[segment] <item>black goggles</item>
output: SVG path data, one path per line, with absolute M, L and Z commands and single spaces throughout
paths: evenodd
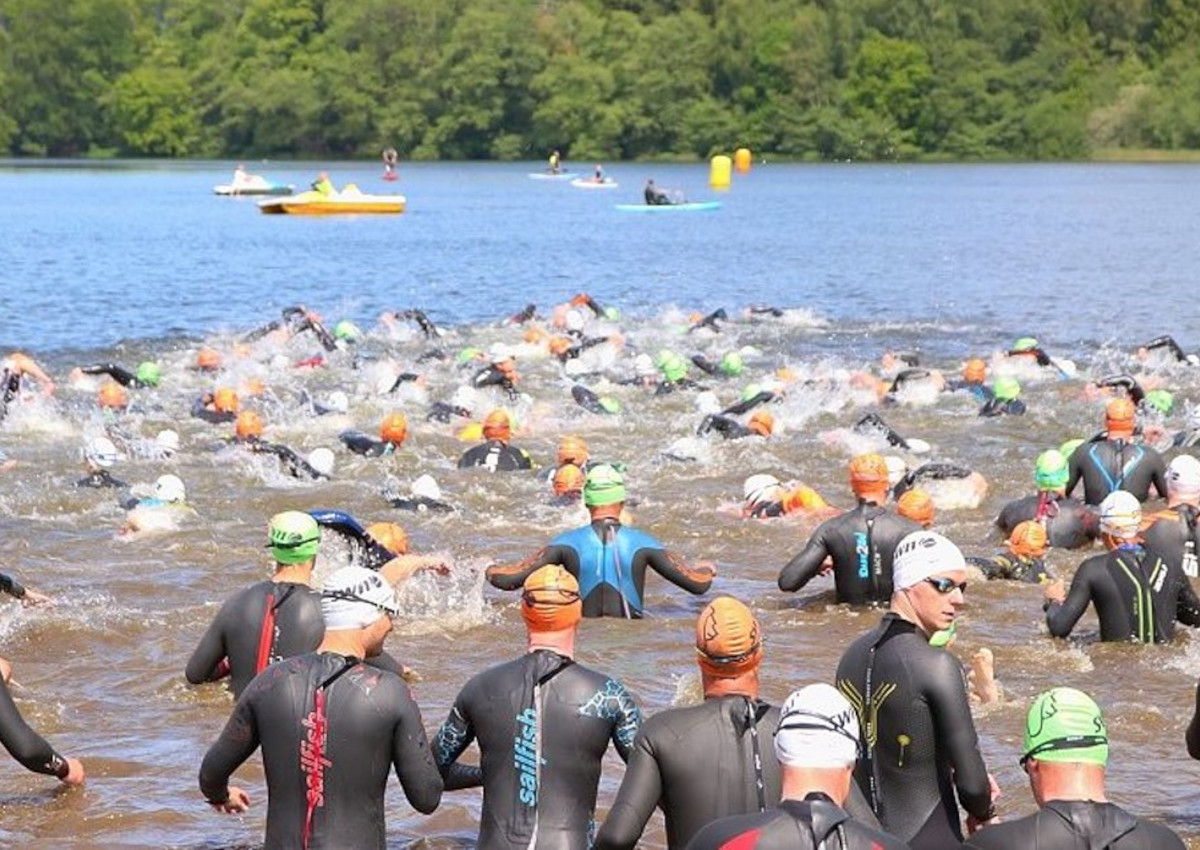
M 298 548 L 315 542 L 319 542 L 319 536 L 293 541 L 270 541 L 264 548 L 280 549 L 287 550 Z
M 743 653 L 730 655 L 711 655 L 697 648 L 697 654 L 715 664 L 722 665 L 733 665 L 741 663 L 753 657 L 761 648 L 763 642 L 759 641 L 754 643 L 750 649 Z
M 954 582 L 953 580 L 945 577 L 930 577 L 923 580 L 927 583 L 931 585 L 941 594 L 946 595 L 952 592 L 956 589 L 965 594 L 968 584 L 966 581 L 959 583 Z
M 833 732 L 850 740 L 855 744 L 856 758 L 862 758 L 862 745 L 859 737 L 850 733 L 846 728 L 827 716 L 811 712 L 794 710 L 781 716 L 775 734 L 790 730 L 807 730 L 823 732 Z M 814 718 L 808 722 L 801 718 Z
M 1095 735 L 1080 735 L 1048 740 L 1030 750 L 1019 759 L 1019 764 L 1022 769 L 1026 768 L 1027 762 L 1031 759 L 1036 759 L 1039 755 L 1047 752 L 1064 750 L 1089 748 L 1108 744 L 1107 736 Z
M 335 599 L 354 602 L 372 606 L 382 613 L 392 617 L 397 617 L 400 611 L 395 606 L 371 600 L 350 592 L 334 590 L 332 591 L 325 591 L 321 594 L 324 598 Z

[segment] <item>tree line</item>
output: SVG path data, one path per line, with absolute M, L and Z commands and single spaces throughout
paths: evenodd
M 745 145 L 758 152 L 810 160 L 1085 159 L 1113 149 L 1177 151 L 1200 148 L 1200 0 L 6 0 L 0 7 L 0 150 L 12 156 L 63 156 L 345 158 L 373 157 L 392 145 L 407 159 L 539 159 L 555 147 L 573 159 L 704 157 Z

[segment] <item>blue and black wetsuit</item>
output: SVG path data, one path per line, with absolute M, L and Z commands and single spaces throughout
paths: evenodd
M 584 617 L 610 616 L 640 619 L 643 615 L 645 575 L 649 567 L 674 584 L 694 594 L 702 594 L 708 590 L 713 578 L 711 573 L 694 569 L 665 549 L 659 541 L 642 531 L 624 526 L 612 518 L 597 520 L 588 525 L 561 535 L 530 558 L 511 568 L 493 568 L 488 571 L 488 580 L 501 590 L 518 590 L 529 575 L 541 566 L 552 564 L 561 565 L 579 581 Z
M 540 649 L 474 676 L 463 688 L 433 742 L 433 753 L 448 790 L 483 786 L 483 799 L 478 848 L 518 848 L 551 847 L 567 850 L 588 850 L 595 830 L 594 811 L 603 758 L 611 740 L 621 760 L 627 760 L 642 720 L 639 708 L 620 682 L 549 650 Z M 479 741 L 480 766 L 461 765 L 456 762 L 473 740 Z
M 1166 498 L 1165 466 L 1162 458 L 1156 450 L 1146 445 L 1111 438 L 1092 441 L 1078 446 L 1069 458 L 1069 477 L 1064 494 L 1069 496 L 1082 479 L 1084 486 L 1084 501 L 1090 505 L 1099 505 L 1107 495 L 1117 490 L 1125 490 L 1144 503 L 1149 496 L 1149 489 L 1152 484 L 1160 497 Z

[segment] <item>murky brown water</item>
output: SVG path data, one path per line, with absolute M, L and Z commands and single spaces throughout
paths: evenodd
M 67 791 L 0 758 L 0 845 L 227 847 L 259 843 L 267 807 L 257 756 L 237 774 L 256 804 L 246 817 L 221 818 L 206 807 L 195 784 L 199 763 L 232 707 L 222 686 L 189 688 L 181 674 L 187 658 L 223 598 L 270 571 L 262 545 L 266 519 L 279 509 L 337 507 L 367 521 L 392 518 L 406 526 L 416 550 L 448 552 L 457 564 L 453 577 L 418 576 L 404 591 L 408 623 L 389 640 L 389 650 L 422 674 L 415 693 L 431 732 L 444 717 L 459 687 L 475 672 L 523 651 L 523 630 L 512 597 L 482 587 L 481 567 L 490 560 L 515 560 L 580 520 L 579 514 L 550 506 L 548 485 L 532 476 L 459 473 L 454 427 L 425 422 L 420 389 L 389 403 L 363 393 L 371 375 L 337 368 L 305 376 L 268 369 L 269 350 L 234 363 L 231 379 L 265 375 L 279 400 L 262 402 L 270 438 L 304 449 L 336 444 L 336 432 L 352 422 L 373 431 L 385 410 L 402 406 L 413 420 L 409 441 L 396 456 L 372 461 L 339 451 L 336 481 L 306 485 L 281 476 L 273 460 L 211 449 L 216 437 L 230 432 L 187 419 L 186 408 L 205 382 L 180 368 L 195 355 L 193 349 L 164 353 L 165 387 L 136 394 L 143 412 L 126 416 L 123 427 L 145 437 L 170 424 L 183 435 L 184 451 L 173 461 L 130 460 L 113 470 L 118 478 L 145 485 L 166 470 L 183 477 L 196 515 L 175 531 L 129 540 L 113 535 L 123 518 L 111 491 L 76 490 L 83 438 L 101 430 L 90 390 L 62 387 L 56 404 L 31 403 L 0 426 L 0 444 L 20 465 L 0 475 L 0 568 L 60 600 L 52 610 L 24 610 L 9 601 L 0 612 L 3 653 L 15 666 L 16 698 L 28 721 L 63 752 L 84 759 L 90 779 L 83 790 Z M 795 390 L 776 412 L 786 431 L 769 442 L 704 443 L 705 460 L 686 464 L 661 459 L 662 449 L 691 433 L 700 417 L 689 393 L 658 400 L 635 388 L 614 389 L 626 412 L 609 420 L 587 415 L 570 403 L 567 383 L 548 362 L 520 358 L 530 399 L 518 406 L 523 427 L 514 441 L 548 464 L 560 434 L 583 434 L 597 458 L 626 460 L 637 523 L 687 557 L 716 559 L 721 571 L 713 591 L 739 596 L 758 610 L 769 644 L 762 675 L 765 696 L 778 703 L 797 685 L 831 678 L 844 646 L 875 623 L 878 613 L 829 605 L 828 578 L 792 597 L 774 586 L 779 569 L 802 545 L 814 523 L 796 520 L 745 522 L 732 511 L 746 475 L 764 470 L 807 481 L 840 507 L 851 503 L 844 472 L 849 455 L 872 444 L 836 431 L 870 409 L 856 393 Z M 1106 711 L 1113 743 L 1108 791 L 1137 814 L 1165 821 L 1200 848 L 1200 798 L 1183 742 L 1200 662 L 1190 630 L 1168 647 L 1103 646 L 1089 641 L 1097 629 L 1090 613 L 1079 627 L 1084 639 L 1056 642 L 1045 635 L 1037 587 L 1000 582 L 973 587 L 954 653 L 964 658 L 984 644 L 993 648 L 1008 700 L 977 715 L 985 757 L 1004 789 L 1003 814 L 1027 813 L 1033 807 L 1018 761 L 1023 713 L 1032 695 L 1052 685 L 1073 685 L 1092 694 Z M 1004 502 L 1031 491 L 1031 462 L 1040 450 L 1098 430 L 1103 403 L 1083 399 L 1083 382 L 1046 379 L 1025 382 L 1030 414 L 1021 420 L 980 421 L 966 398 L 943 396 L 936 405 L 883 411 L 896 430 L 934 443 L 933 457 L 966 463 L 987 476 L 992 488 L 980 508 L 939 512 L 937 526 L 971 554 L 990 554 L 1000 542 L 989 524 Z M 705 602 L 651 577 L 645 621 L 584 621 L 579 642 L 580 661 L 621 677 L 650 714 L 695 695 L 692 619 Z M 817 369 L 833 331 L 800 323 L 786 327 L 741 325 L 725 338 L 689 339 L 687 350 L 724 351 L 731 339 L 791 355 L 747 358 L 756 376 L 786 363 L 803 375 Z M 420 837 L 439 845 L 473 841 L 480 799 L 477 791 L 448 793 L 433 817 L 414 816 L 393 781 L 388 803 L 390 842 L 398 847 Z M 395 514 L 379 493 L 391 475 L 405 486 L 421 472 L 432 472 L 460 511 L 449 517 Z M 303 383 L 319 394 L 337 386 L 355 392 L 350 417 L 333 420 L 295 412 L 296 392 Z M 459 373 L 449 364 L 430 371 L 430 398 L 448 398 Z M 610 755 L 599 798 L 607 808 L 621 779 L 620 762 Z M 878 341 L 864 338 L 855 349 L 861 366 L 884 350 Z M 1196 398 L 1197 378 L 1171 373 L 1171 385 Z M 418 346 L 405 334 L 388 345 L 404 361 Z M 723 403 L 732 403 L 743 384 L 713 382 Z M 1055 552 L 1051 564 L 1069 573 L 1082 556 Z M 654 327 L 644 326 L 630 336 L 654 351 Z M 661 820 L 656 816 L 644 844 L 662 846 Z M 132 365 L 143 352 L 123 350 L 105 353 Z M 502 334 L 495 328 L 478 331 L 486 343 Z M 56 376 L 77 361 L 52 361 Z M 287 353 L 309 353 L 299 341 Z

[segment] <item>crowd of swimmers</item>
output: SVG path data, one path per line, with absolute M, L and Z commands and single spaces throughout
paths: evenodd
M 482 788 L 479 847 L 627 848 L 638 844 L 655 809 L 663 812 L 669 848 L 1106 848 L 1182 848 L 1175 833 L 1106 800 L 1109 737 L 1101 706 L 1080 690 L 1055 686 L 1031 700 L 1019 753 L 1038 811 L 1002 824 L 997 816 L 998 789 L 980 750 L 970 700 L 996 698 L 990 651 L 971 658 L 971 689 L 951 646 L 970 582 L 982 579 L 1040 584 L 1046 631 L 1062 638 L 1093 605 L 1103 640 L 1153 644 L 1172 640 L 1177 622 L 1200 627 L 1200 600 L 1196 595 L 1200 461 L 1187 452 L 1195 427 L 1167 431 L 1173 395 L 1118 374 L 1089 385 L 1106 403 L 1098 433 L 1040 452 L 1031 471 L 1033 493 L 1007 503 L 995 521 L 1007 542 L 1003 553 L 969 558 L 935 527 L 938 486 L 951 481 L 960 503 L 977 505 L 988 485 L 982 474 L 949 460 L 910 467 L 888 450 L 913 451 L 918 439 L 900 435 L 875 411 L 849 424 L 854 433 L 876 435 L 884 449 L 855 455 L 846 469 L 855 507 L 839 513 L 812 486 L 759 471 L 745 480 L 741 515 L 753 521 L 804 513 L 820 523 L 778 574 L 778 589 L 792 593 L 829 574 L 838 603 L 881 608 L 881 620 L 848 645 L 827 681 L 806 683 L 776 707 L 759 697 L 766 636 L 748 605 L 719 594 L 698 614 L 693 645 L 704 701 L 647 715 L 620 680 L 575 660 L 582 617 L 647 617 L 645 588 L 650 571 L 692 595 L 708 594 L 718 574 L 715 563 L 688 560 L 631 523 L 625 465 L 593 459 L 583 439 L 565 434 L 545 478 L 555 500 L 581 502 L 588 519 L 515 564 L 491 564 L 485 578 L 498 590 L 519 592 L 527 645 L 465 683 L 431 738 L 406 682 L 411 670 L 383 649 L 398 612 L 395 588 L 419 571 L 448 571 L 442 558 L 411 553 L 404 528 L 389 522 L 364 526 L 343 511 L 286 511 L 269 518 L 266 542 L 274 573 L 226 599 L 184 667 L 189 684 L 225 683 L 237 700 L 231 716 L 200 764 L 199 791 L 215 810 L 233 815 L 252 806 L 248 792 L 230 782 L 240 765 L 261 747 L 267 781 L 267 847 L 383 847 L 387 839 L 384 792 L 393 769 L 412 808 L 428 815 L 446 795 Z M 456 465 L 499 473 L 533 469 L 531 454 L 511 442 L 516 424 L 507 407 L 522 391 L 512 348 L 441 353 L 438 328 L 418 309 L 383 320 L 414 320 L 431 346 L 412 366 L 443 361 L 462 372 L 460 391 L 430 407 L 429 422 L 459 421 L 480 440 Z M 108 417 L 105 433 L 86 442 L 84 488 L 125 488 L 111 471 L 126 451 L 162 459 L 182 450 L 173 429 L 143 439 L 123 428 L 119 413 L 168 377 L 156 361 L 129 369 L 110 363 L 82 365 L 67 382 L 103 375 L 95 400 Z M 315 482 L 334 475 L 335 453 L 325 446 L 307 453 L 264 439 L 263 417 L 242 404 L 265 388 L 221 384 L 222 355 L 204 347 L 193 369 L 215 381 L 192 405 L 191 416 L 214 427 L 234 426 L 224 444 L 277 458 L 288 474 Z M 1028 407 L 1016 379 L 972 358 L 954 379 L 893 354 L 885 374 L 855 373 L 846 384 L 872 391 L 881 411 L 908 392 L 968 392 L 984 417 L 1022 415 Z M 616 311 L 580 294 L 541 325 L 531 305 L 508 322 L 564 366 L 601 346 L 624 349 Z M 697 433 L 727 439 L 773 439 L 780 417 L 771 410 L 798 380 L 785 369 L 700 418 Z M 77 786 L 85 781 L 83 764 L 60 754 L 24 722 L 8 690 L 11 668 L 0 664 L 0 741 L 25 767 Z M 320 350 L 293 367 L 311 368 L 337 356 L 355 365 L 363 333 L 349 321 L 327 330 L 319 316 L 296 306 L 244 342 L 311 334 Z M 627 368 L 611 381 L 666 392 L 704 392 L 681 353 L 627 352 Z M 0 419 L 36 392 L 53 397 L 57 386 L 45 368 L 24 353 L 0 361 Z M 393 454 L 409 437 L 409 415 L 397 410 L 385 416 L 376 434 L 345 429 L 338 440 L 345 450 L 371 458 Z M 164 473 L 145 498 L 123 498 L 129 532 L 144 526 L 147 512 L 187 509 L 184 481 Z M 397 509 L 452 511 L 433 478 L 423 474 L 408 493 L 386 494 Z M 598 825 L 597 790 L 609 742 L 626 766 L 615 801 Z M 1089 549 L 1099 540 L 1104 551 L 1083 557 L 1068 588 L 1043 562 L 1048 548 Z M 596 416 L 612 415 L 621 404 L 582 383 L 587 370 L 567 369 L 575 402 Z M 314 571 L 324 538 L 349 539 L 355 558 L 317 584 Z M 1074 370 L 1025 337 L 1002 355 L 1066 376 Z M 689 361 L 714 382 L 743 375 L 744 357 L 732 350 L 716 361 L 697 354 Z M 1197 361 L 1162 336 L 1137 353 L 1188 365 Z M 30 606 L 52 600 L 0 574 L 0 589 Z M 347 414 L 348 398 L 303 399 L 311 415 Z M 724 310 L 692 318 L 685 331 L 721 332 Z M 395 368 L 377 384 L 383 395 L 422 376 Z M 1200 759 L 1200 687 L 1186 749 Z M 774 308 L 750 308 L 748 321 L 779 314 Z M 1143 509 L 1152 492 L 1166 503 L 1154 511 Z

